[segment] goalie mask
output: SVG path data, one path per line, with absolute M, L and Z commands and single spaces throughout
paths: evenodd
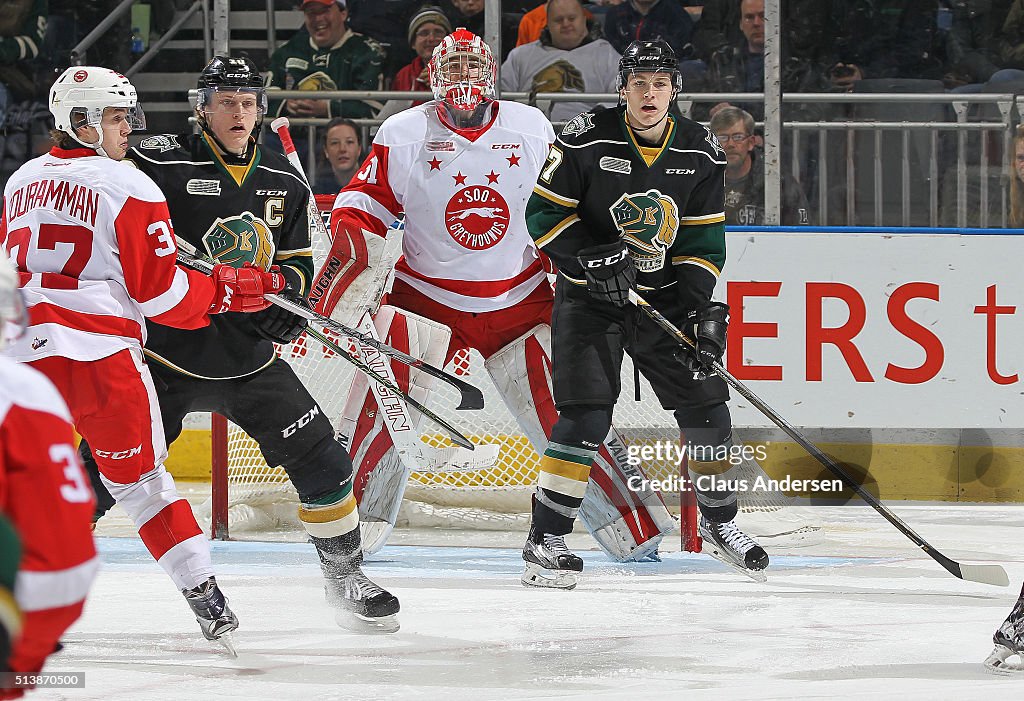
M 445 104 L 453 114 L 471 114 L 494 98 L 497 68 L 489 46 L 478 36 L 461 27 L 444 38 L 434 50 L 428 68 L 431 86 L 435 99 Z
M 17 273 L 1 247 L 0 250 L 0 351 L 5 348 L 9 341 L 13 341 L 21 335 L 26 327 L 28 319 L 19 288 Z
M 126 77 L 110 69 L 91 66 L 73 66 L 63 72 L 50 89 L 49 98 L 49 109 L 54 118 L 56 130 L 66 133 L 77 142 L 106 156 L 102 146 L 101 122 L 105 108 L 125 108 L 128 125 L 134 130 L 146 127 L 145 116 L 138 101 L 136 89 Z M 87 143 L 75 132 L 77 128 L 94 127 L 99 133 L 96 143 Z

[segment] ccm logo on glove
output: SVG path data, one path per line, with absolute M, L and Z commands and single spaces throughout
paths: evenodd
M 585 261 L 586 268 L 590 269 L 613 265 L 621 261 L 629 256 L 628 250 L 624 248 L 622 250 L 610 256 L 600 259 L 593 259 Z

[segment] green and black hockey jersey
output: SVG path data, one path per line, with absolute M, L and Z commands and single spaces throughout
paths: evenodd
M 580 250 L 623 238 L 638 270 L 637 291 L 659 291 L 676 285 L 683 301 L 692 309 L 709 300 L 725 260 L 723 184 L 726 158 L 713 133 L 693 120 L 671 116 L 661 143 L 651 147 L 639 142 L 624 120 L 624 106 L 599 112 L 581 114 L 566 124 L 551 149 L 527 208 L 527 224 L 533 240 L 558 265 L 560 274 L 573 283 L 585 285 L 585 277 L 576 256 Z
M 244 157 L 225 154 L 205 133 L 198 135 L 157 135 L 143 139 L 138 147 L 131 148 L 125 159 L 150 176 L 166 196 L 175 234 L 219 262 L 239 267 L 248 262 L 266 269 L 273 264 L 280 265 L 289 282 L 301 284 L 303 294 L 308 293 L 313 277 L 307 186 L 283 155 L 258 147 L 252 140 Z M 223 379 L 247 376 L 269 365 L 276 355 L 273 344 L 258 334 L 248 314 L 228 313 L 212 316 L 209 327 L 195 330 L 181 330 L 149 322 L 146 352 L 153 360 L 184 374 L 207 379 Z

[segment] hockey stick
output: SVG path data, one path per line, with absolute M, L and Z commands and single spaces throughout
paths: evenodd
M 998 565 L 961 564 L 942 554 L 872 495 L 857 483 L 852 476 L 834 460 L 819 449 L 795 428 L 728 371 L 721 363 L 712 362 L 711 367 L 727 384 L 747 400 L 802 447 L 823 466 L 831 472 L 916 545 L 953 575 L 961 579 L 998 586 L 1008 586 L 1009 582 L 1005 569 Z M 696 344 L 632 289 L 629 292 L 629 300 L 640 309 L 668 334 L 674 337 L 682 347 L 693 350 Z
M 406 394 L 398 387 L 377 373 L 364 363 L 354 358 L 336 343 L 318 330 L 307 327 L 305 332 L 352 364 L 371 379 L 395 394 L 422 413 L 425 417 L 444 429 L 452 441 L 462 447 L 473 450 L 476 446 L 455 428 L 418 402 Z M 188 252 L 186 248 L 196 249 L 189 244 L 179 239 L 179 246 L 177 250 L 177 260 L 182 264 L 206 274 L 212 274 L 213 264 L 200 257 Z M 264 297 L 270 301 L 280 300 L 291 305 L 283 307 L 291 311 L 291 307 L 305 309 L 300 305 L 292 303 L 276 295 L 269 294 Z
M 435 377 L 449 384 L 459 391 L 461 396 L 460 403 L 456 408 L 460 410 L 479 409 L 484 408 L 484 398 L 480 389 L 408 354 L 393 348 L 369 336 L 314 311 L 273 295 L 268 295 L 267 299 L 284 308 L 324 327 L 328 327 L 365 345 L 375 349 L 413 368 Z M 305 175 L 290 136 L 287 117 L 280 117 L 272 122 L 271 128 L 277 132 L 283 143 L 288 158 L 305 180 Z M 322 226 L 319 212 L 316 212 L 315 219 Z

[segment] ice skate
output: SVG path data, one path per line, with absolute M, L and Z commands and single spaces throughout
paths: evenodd
M 575 588 L 578 582 L 576 574 L 583 571 L 582 559 L 570 551 L 565 544 L 564 536 L 546 534 L 532 527 L 522 555 L 526 565 L 521 579 L 522 585 L 569 590 Z
M 223 645 L 233 657 L 237 657 L 237 652 L 234 646 L 231 634 L 239 625 L 238 619 L 230 609 L 226 598 L 216 583 L 215 578 L 211 577 L 203 584 L 191 590 L 183 590 L 183 594 L 196 617 L 205 638 L 211 641 L 216 641 Z
M 338 625 L 355 632 L 372 633 L 392 633 L 398 631 L 400 626 L 397 616 L 400 606 L 398 599 L 393 595 L 369 579 L 357 564 L 346 573 L 327 577 L 325 587 L 328 604 L 337 609 L 336 618 Z
M 763 571 L 769 564 L 768 554 L 753 539 L 738 528 L 734 521 L 719 523 L 712 522 L 706 519 L 702 515 L 699 519 L 698 531 L 703 541 L 702 551 L 713 556 L 718 560 L 758 582 L 765 582 L 767 578 Z
M 328 604 L 336 609 L 336 622 L 342 627 L 359 633 L 392 633 L 398 631 L 400 626 L 397 615 L 400 609 L 399 599 L 369 579 L 361 569 L 363 558 L 360 542 L 359 530 L 341 536 L 327 539 L 312 538 L 320 557 L 325 580 L 325 591 Z
M 1024 673 L 1024 596 L 1016 602 L 1010 614 L 993 635 L 994 648 L 985 661 L 985 665 L 990 671 L 1000 674 L 1015 674 Z

